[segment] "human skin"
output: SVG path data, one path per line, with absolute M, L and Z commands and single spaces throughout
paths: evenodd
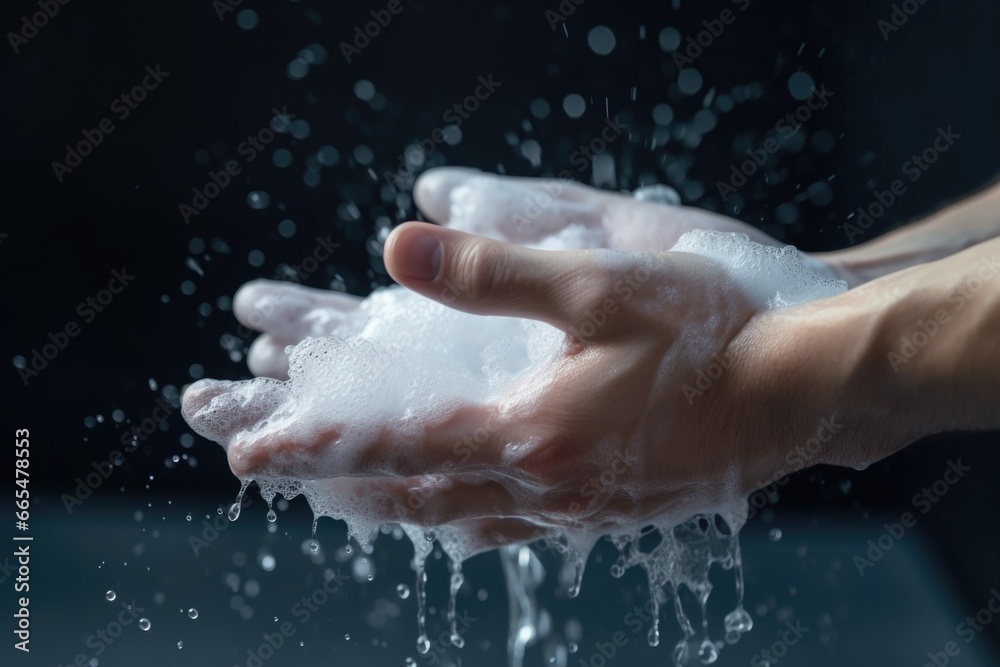
M 699 229 L 745 233 L 755 242 L 778 246 L 783 244 L 746 223 L 696 208 L 643 202 L 625 194 L 599 190 L 568 181 L 497 176 L 470 169 L 449 167 L 430 170 L 419 177 L 413 191 L 418 208 L 432 221 L 447 227 L 453 226 L 452 209 L 456 192 L 475 178 L 484 179 L 490 185 L 502 185 L 519 190 L 504 206 L 476 209 L 465 231 L 521 245 L 532 244 L 572 223 L 598 230 L 604 235 L 603 247 L 622 250 L 668 250 L 684 232 Z M 803 253 L 832 276 L 846 281 L 851 288 L 909 266 L 939 259 L 1000 234 L 1000 187 L 992 186 L 920 220 L 854 246 L 831 252 Z M 286 379 L 287 358 L 283 350 L 309 336 L 327 335 L 339 324 L 344 312 L 354 309 L 363 299 L 351 295 L 303 287 L 290 283 L 260 280 L 248 283 L 237 295 L 233 310 L 244 325 L 264 333 L 251 346 L 247 364 L 255 375 Z M 539 207 L 541 212 L 522 223 L 531 202 L 543 201 L 554 193 L 555 203 Z
M 566 353 L 547 372 L 546 390 L 521 403 L 463 408 L 427 428 L 419 441 L 402 443 L 386 430 L 349 469 L 282 469 L 282 453 L 294 450 L 321 454 L 336 442 L 336 432 L 321 432 L 308 442 L 242 435 L 228 444 L 230 463 L 239 476 L 292 476 L 326 480 L 342 492 L 381 496 L 381 520 L 423 525 L 463 522 L 481 531 L 483 547 L 528 539 L 553 528 L 583 528 L 601 532 L 667 515 L 678 517 L 720 508 L 788 470 L 790 453 L 815 437 L 824 443 L 820 452 L 795 464 L 870 465 L 925 435 L 949 430 L 998 428 L 996 371 L 1000 370 L 1000 281 L 982 276 L 1000 257 L 998 241 L 984 242 L 947 258 L 884 275 L 838 296 L 781 310 L 765 311 L 734 287 L 720 264 L 688 253 L 584 251 L 546 252 L 422 223 L 406 223 L 391 234 L 384 250 L 387 270 L 402 286 L 466 312 L 535 318 L 567 331 Z M 569 330 L 613 296 L 612 284 L 641 268 L 651 271 L 647 287 L 615 311 L 593 337 L 578 339 Z M 733 360 L 726 372 L 698 400 L 688 401 L 682 389 L 717 354 Z M 905 362 L 891 362 L 889 354 L 942 309 L 934 335 Z M 455 456 L 455 442 L 489 421 L 491 435 L 466 462 Z M 187 415 L 226 391 L 224 386 L 196 389 L 183 398 Z M 603 470 L 623 469 L 611 486 L 594 495 L 581 490 Z M 839 425 L 834 437 L 823 437 L 824 420 Z M 967 281 L 978 277 L 981 286 L 973 293 Z M 432 262 L 439 242 L 438 267 Z

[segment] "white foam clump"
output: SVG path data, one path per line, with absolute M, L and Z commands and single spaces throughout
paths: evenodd
M 793 246 L 774 247 L 751 242 L 746 234 L 695 230 L 683 235 L 671 250 L 697 254 L 715 259 L 726 267 L 729 274 L 743 291 L 770 309 L 796 305 L 809 301 L 841 293 L 847 289 L 846 282 L 821 275 L 804 264 L 798 250 Z
M 364 544 L 377 525 L 374 502 L 329 480 L 356 463 L 358 454 L 386 428 L 392 429 L 395 456 L 420 437 L 423 426 L 440 420 L 460 406 L 503 404 L 515 388 L 529 385 L 564 348 L 565 336 L 553 327 L 524 319 L 474 316 L 454 310 L 397 287 L 377 290 L 324 337 L 310 338 L 289 349 L 289 381 L 262 379 L 226 385 L 224 392 L 184 415 L 195 431 L 228 447 L 234 467 L 239 468 L 240 456 L 259 456 L 261 452 L 241 451 L 239 443 L 274 434 L 291 443 L 314 442 L 326 429 L 337 435 L 326 446 L 266 453 L 284 469 L 302 470 L 294 478 L 260 472 L 254 477 L 268 503 L 279 493 L 289 498 L 304 493 L 316 515 L 346 520 L 352 536 Z M 611 537 L 621 555 L 611 572 L 618 577 L 631 565 L 645 569 L 654 606 L 670 598 L 684 636 L 674 648 L 674 664 L 686 664 L 696 632 L 678 595 L 683 587 L 692 593 L 700 608 L 702 642 L 694 648 L 703 663 L 714 662 L 721 644 L 709 639 L 706 605 L 711 588 L 708 575 L 713 562 L 735 571 L 739 603 L 725 618 L 726 642 L 734 642 L 753 625 L 743 607 L 738 532 L 747 511 L 745 500 L 728 510 L 723 522 L 714 515 L 699 515 L 681 523 L 669 519 L 651 529 L 660 542 L 649 548 L 650 526 L 622 526 Z M 841 292 L 847 286 L 804 267 L 794 247 L 774 248 L 751 242 L 746 235 L 694 230 L 683 235 L 672 250 L 700 254 L 722 263 L 741 288 L 768 309 L 792 305 Z M 473 179 L 452 193 L 451 226 L 503 238 L 497 227 L 482 223 L 483 211 L 511 211 L 524 190 Z M 532 245 L 544 248 L 597 247 L 605 241 L 600 227 L 587 223 L 580 206 L 555 199 L 551 205 L 564 208 L 563 226 L 544 227 L 552 212 L 540 218 Z M 566 556 L 572 582 L 570 596 L 576 594 L 595 535 L 567 532 L 546 542 Z M 461 529 L 444 525 L 433 533 L 453 562 L 450 615 L 454 631 L 454 595 L 461 582 L 461 563 L 474 549 Z M 403 526 L 415 546 L 421 653 L 429 649 L 423 618 L 424 559 L 431 552 L 424 528 Z M 680 200 L 665 185 L 644 189 L 641 199 L 673 206 Z M 651 644 L 659 643 L 658 612 L 648 637 Z M 510 580 L 512 568 L 508 567 L 508 584 L 524 589 L 524 576 Z M 201 382 L 201 390 L 212 391 L 214 384 Z

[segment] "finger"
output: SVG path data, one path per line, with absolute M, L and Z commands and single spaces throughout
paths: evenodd
M 256 376 L 273 378 L 279 380 L 287 380 L 289 367 L 288 356 L 285 352 L 286 347 L 299 341 L 292 341 L 282 340 L 268 334 L 264 334 L 258 337 L 251 346 L 247 355 L 247 365 L 251 373 Z
M 348 508 L 369 521 L 381 523 L 401 523 L 429 527 L 479 519 L 511 516 L 517 512 L 516 500 L 503 485 L 493 480 L 472 478 L 456 479 L 438 475 L 406 478 L 372 478 L 342 477 L 306 483 L 310 488 L 325 496 L 335 498 L 339 507 Z
M 451 228 L 497 239 L 527 245 L 538 245 L 549 236 L 561 235 L 564 247 L 603 247 L 606 235 L 602 221 L 602 192 L 574 185 L 570 182 L 551 179 L 517 179 L 465 169 L 441 168 L 425 172 L 418 180 L 414 190 L 418 206 L 434 220 Z
M 234 313 L 239 321 L 248 327 L 271 334 L 280 339 L 297 342 L 307 337 L 328 335 L 341 323 L 346 315 L 355 309 L 362 300 L 358 297 L 342 293 L 305 287 L 294 283 L 263 280 L 256 280 L 242 286 L 234 298 Z
M 233 440 L 246 430 L 251 429 L 270 418 L 291 399 L 291 393 L 285 384 L 266 378 L 260 378 L 252 381 L 234 382 L 214 380 L 200 380 L 187 388 L 182 395 L 182 416 L 195 432 L 228 448 Z
M 413 188 L 414 199 L 418 207 L 430 220 L 443 225 L 449 222 L 451 215 L 451 193 L 454 189 L 463 184 L 473 177 L 481 176 L 485 173 L 477 169 L 461 167 L 443 167 L 428 170 L 418 177 Z
M 393 231 L 385 245 L 384 257 L 388 271 L 395 280 L 411 290 L 455 309 L 475 314 L 529 318 L 545 322 L 568 332 L 592 309 L 608 297 L 636 257 L 613 251 L 545 251 L 526 248 L 423 223 L 405 223 Z
M 443 419 L 418 427 L 383 427 L 366 436 L 354 432 L 346 425 L 332 422 L 324 424 L 310 423 L 293 417 L 283 420 L 269 419 L 267 426 L 256 428 L 227 428 L 229 464 L 238 477 L 289 477 L 312 480 L 344 476 L 394 477 L 403 478 L 426 474 L 483 473 L 498 475 L 503 466 L 505 443 L 512 440 L 509 436 L 512 428 L 495 410 L 474 406 L 456 409 Z M 243 407 L 241 412 L 263 414 L 266 410 Z

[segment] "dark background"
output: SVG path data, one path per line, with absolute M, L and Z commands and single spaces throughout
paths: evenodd
M 952 126 L 963 138 L 865 234 L 867 240 L 991 182 L 996 174 L 1000 5 L 984 1 L 927 2 L 886 42 L 875 23 L 892 12 L 889 2 L 753 2 L 744 13 L 728 2 L 584 2 L 554 31 L 543 13 L 557 3 L 410 2 L 349 65 L 338 49 L 381 3 L 332 7 L 312 2 L 246 2 L 220 19 L 210 3 L 70 2 L 15 54 L 6 42 L 1 50 L 3 147 L 0 268 L 3 272 L 4 427 L 31 429 L 33 511 L 52 518 L 35 526 L 53 560 L 83 547 L 62 532 L 92 521 L 128 546 L 92 543 L 93 559 L 73 562 L 100 592 L 125 573 L 96 570 L 99 560 L 126 562 L 137 531 L 146 532 L 152 513 L 170 527 L 231 502 L 237 487 L 220 448 L 194 437 L 176 412 L 69 518 L 59 500 L 120 442 L 115 410 L 135 424 L 151 415 L 158 397 L 174 403 L 197 363 L 206 377 L 245 378 L 245 363 L 231 348 L 237 328 L 225 301 L 247 279 L 284 277 L 327 233 L 342 246 L 306 283 L 362 294 L 389 282 L 381 265 L 376 227 L 417 217 L 410 198 L 385 189 L 382 173 L 395 170 L 404 148 L 442 125 L 441 114 L 490 74 L 503 85 L 463 125 L 460 144 L 440 146 L 429 161 L 530 176 L 552 175 L 570 167 L 569 154 L 600 133 L 606 113 L 629 126 L 628 139 L 612 144 L 619 190 L 657 181 L 676 186 L 687 204 L 723 211 L 809 251 L 847 246 L 843 223 L 900 174 L 901 164 L 933 141 L 937 128 Z M 919 525 L 921 548 L 935 564 L 933 585 L 949 590 L 962 614 L 979 609 L 999 582 L 1000 518 L 992 511 L 999 460 L 996 435 L 950 435 L 920 443 L 864 472 L 826 469 L 802 473 L 783 489 L 779 503 L 750 522 L 747 540 L 758 539 L 786 519 L 820 540 L 825 526 L 848 525 L 858 532 L 852 554 L 881 532 L 881 517 L 898 518 L 916 492 L 940 477 L 951 458 L 974 469 Z M 785 148 L 725 205 L 713 186 L 748 147 L 757 146 L 777 120 L 802 103 L 789 95 L 788 77 L 800 69 L 836 94 L 800 131 L 805 141 Z M 77 316 L 76 305 L 106 286 L 112 270 L 124 267 L 137 278 L 25 387 L 15 366 Z M 50 165 L 108 115 L 111 102 L 157 65 L 170 75 L 60 184 Z M 673 25 L 685 39 L 729 6 L 738 17 L 695 62 L 705 84 L 691 97 L 679 92 L 676 68 L 657 42 L 661 29 Z M 285 108 L 312 126 L 305 139 L 282 133 L 248 166 L 236 153 L 239 142 L 268 125 L 274 107 Z M 746 96 L 694 147 L 679 140 L 712 87 L 717 95 Z M 239 159 L 245 170 L 188 226 L 177 211 L 229 159 Z M 309 44 L 323 44 L 329 55 L 300 81 L 288 78 L 287 65 Z M 61 633 L 39 621 L 38 632 L 68 660 L 83 645 L 79 627 Z M 338 149 L 338 164 L 322 168 L 317 188 L 303 182 L 307 159 L 325 144 Z M 598 56 L 587 45 L 587 32 L 596 25 L 610 26 L 618 41 L 610 56 Z M 39 11 L 33 3 L 7 2 L 0 16 L 3 32 L 20 29 L 22 16 Z M 566 117 L 560 101 L 571 92 L 584 96 L 589 108 L 579 120 Z M 285 533 L 296 545 L 309 534 L 303 506 L 293 502 L 297 525 Z M 651 109 L 666 101 L 675 115 L 669 130 L 655 127 Z M 533 167 L 518 148 L 528 138 L 542 145 L 542 164 Z M 260 23 L 250 31 L 237 26 L 237 13 L 247 7 L 257 12 Z M 378 92 L 374 105 L 353 93 L 357 81 L 370 80 Z M 256 211 L 246 201 L 251 190 L 267 191 L 271 205 Z M 279 169 L 270 158 L 276 147 L 293 151 L 292 166 Z M 406 607 L 395 634 L 410 642 L 412 609 Z M 531 101 L 542 98 L 552 107 L 545 120 L 530 114 Z M 358 145 L 370 147 L 375 161 L 364 166 L 353 156 Z M 135 584 L 148 595 L 167 585 L 156 578 Z M 290 239 L 277 231 L 281 219 L 294 220 L 297 231 Z M 794 203 L 794 221 L 775 215 L 779 204 Z M 748 561 L 748 597 L 761 597 Z M 841 638 L 855 628 L 850 614 L 839 620 Z M 672 639 L 650 657 L 667 661 Z M 263 251 L 263 266 L 248 262 L 251 251 Z M 148 513 L 146 524 L 131 517 L 140 508 Z M 194 564 L 190 577 L 210 576 Z

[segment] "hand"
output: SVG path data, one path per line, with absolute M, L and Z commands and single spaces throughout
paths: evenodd
M 745 233 L 753 240 L 768 245 L 782 245 L 750 225 L 700 209 L 642 200 L 630 195 L 595 189 L 568 181 L 500 176 L 463 168 L 439 168 L 423 173 L 413 189 L 417 206 L 434 222 L 452 228 L 520 245 L 545 247 L 555 236 L 581 247 L 652 251 L 668 251 L 683 233 L 696 229 Z M 284 349 L 310 336 L 328 336 L 344 318 L 363 301 L 358 297 L 302 287 L 291 283 L 259 280 L 246 284 L 234 299 L 234 314 L 246 326 L 264 333 L 250 348 L 247 364 L 254 375 L 287 379 L 288 364 Z
M 239 477 L 306 479 L 313 491 L 333 489 L 348 507 L 354 497 L 378 520 L 430 526 L 503 518 L 505 530 L 520 527 L 523 537 L 552 528 L 571 528 L 599 534 L 653 520 L 681 521 L 698 512 L 731 511 L 776 457 L 760 453 L 804 442 L 819 426 L 803 418 L 788 419 L 779 430 L 766 428 L 789 415 L 799 415 L 807 397 L 794 391 L 788 405 L 771 405 L 783 382 L 779 358 L 757 355 L 758 341 L 782 336 L 773 319 L 758 316 L 761 307 L 713 260 L 687 253 L 627 253 L 607 250 L 554 252 L 533 250 L 422 223 L 409 223 L 392 232 L 384 251 L 390 274 L 404 287 L 468 313 L 523 317 L 546 322 L 567 334 L 565 352 L 495 404 L 459 406 L 424 424 L 417 438 L 386 425 L 357 451 L 344 454 L 337 441 L 349 424 L 311 423 L 297 419 L 288 430 L 265 425 L 279 412 L 294 415 L 296 398 L 281 384 L 251 396 L 238 384 L 199 381 L 184 394 L 183 412 L 195 429 L 213 433 L 227 447 L 231 467 Z M 721 358 L 727 368 L 701 396 L 691 396 L 683 387 Z M 202 422 L 206 407 L 227 406 L 224 424 Z M 444 295 L 445 281 L 466 287 Z M 434 244 L 441 243 L 438 267 L 432 266 Z M 504 540 L 504 529 L 490 534 Z

